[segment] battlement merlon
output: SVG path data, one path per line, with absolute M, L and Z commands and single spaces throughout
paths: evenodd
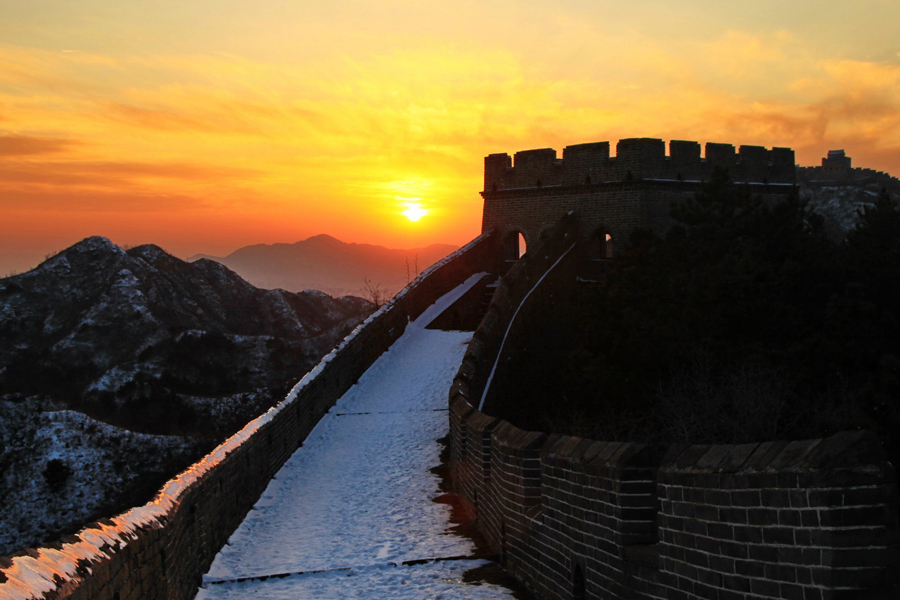
M 651 138 L 631 138 L 619 140 L 616 147 L 616 156 L 610 156 L 610 142 L 600 142 L 572 145 L 564 148 L 562 158 L 558 158 L 555 150 L 550 148 L 520 151 L 512 158 L 507 154 L 492 154 L 485 157 L 484 192 L 551 186 L 575 186 L 622 181 L 649 180 L 697 181 L 708 179 L 716 165 L 728 169 L 734 181 L 742 183 L 771 183 L 796 184 L 794 151 L 789 148 L 773 148 L 745 145 L 736 150 L 732 144 L 707 143 L 702 158 L 700 144 L 695 141 L 671 140 L 667 156 L 664 140 Z

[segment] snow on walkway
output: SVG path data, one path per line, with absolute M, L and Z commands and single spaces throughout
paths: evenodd
M 469 599 L 512 597 L 511 592 L 495 585 L 466 585 L 461 582 L 463 572 L 486 563 L 482 560 L 444 560 L 409 566 L 400 562 L 472 556 L 475 549 L 471 540 L 449 533 L 449 506 L 431 501 L 439 494 L 438 479 L 428 470 L 440 463 L 438 439 L 447 433 L 447 393 L 472 333 L 426 330 L 425 326 L 481 278 L 480 273 L 449 293 L 408 326 L 403 336 L 383 354 L 318 424 L 303 445 L 285 464 L 214 561 L 196 598 L 203 600 L 254 597 L 278 599 L 314 598 Z

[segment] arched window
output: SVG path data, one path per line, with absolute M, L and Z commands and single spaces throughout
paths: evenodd
M 600 228 L 590 237 L 590 258 L 593 260 L 604 260 L 613 258 L 613 238 L 605 228 Z
M 524 235 L 518 231 L 510 231 L 505 237 L 503 245 L 503 257 L 505 261 L 512 262 L 518 260 L 521 256 L 525 254 L 527 245 Z

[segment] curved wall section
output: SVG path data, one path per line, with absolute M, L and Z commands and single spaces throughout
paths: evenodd
M 709 446 L 675 445 L 662 454 L 643 444 L 599 441 L 522 430 L 490 414 L 491 406 L 512 401 L 493 382 L 485 395 L 485 388 L 495 365 L 504 363 L 503 340 L 515 336 L 518 326 L 514 315 L 527 308 L 526 296 L 567 250 L 569 237 L 578 230 L 569 214 L 544 243 L 517 262 L 497 289 L 488 312 L 477 329 L 450 392 L 451 475 L 457 491 L 506 569 L 542 598 L 681 599 L 757 600 L 763 598 L 818 600 L 889 597 L 900 562 L 897 481 L 893 466 L 886 461 L 876 435 L 866 431 L 846 432 L 821 440 Z M 485 396 L 484 413 L 475 408 Z
M 0 600 L 51 598 L 118 600 L 192 598 L 209 564 L 276 473 L 330 407 L 403 332 L 408 322 L 475 272 L 493 271 L 498 253 L 496 236 L 488 232 L 422 273 L 419 277 L 356 329 L 299 382 L 282 402 L 251 422 L 187 470 L 168 482 L 151 503 L 90 525 L 75 534 L 44 548 L 32 549 L 0 559 Z

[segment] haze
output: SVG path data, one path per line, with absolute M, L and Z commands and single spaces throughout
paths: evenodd
M 0 274 L 34 267 L 46 254 L 97 233 L 121 244 L 157 243 L 177 255 L 225 254 L 247 243 L 293 242 L 322 232 L 352 242 L 408 247 L 438 242 L 462 245 L 480 230 L 482 156 L 490 153 L 641 136 L 794 147 L 799 164 L 817 164 L 828 149 L 846 148 L 855 164 L 900 174 L 900 1 L 868 0 L 846 3 L 761 0 L 752 3 L 637 0 L 628 3 L 572 0 L 556 2 L 516 1 L 434 3 L 403 0 L 373 2 L 194 1 L 3 0 L 0 24 Z M 416 222 L 402 214 L 412 201 L 424 212 Z

